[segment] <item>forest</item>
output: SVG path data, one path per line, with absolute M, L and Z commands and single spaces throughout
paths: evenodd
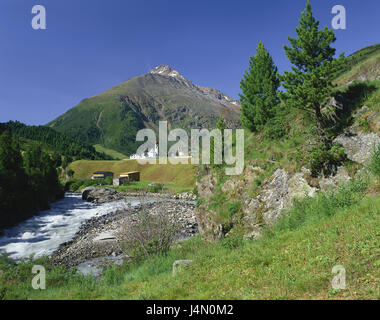
M 13 225 L 31 216 L 39 210 L 44 210 L 49 208 L 50 202 L 64 197 L 64 191 L 58 177 L 58 168 L 61 164 L 61 159 L 55 159 L 46 152 L 42 150 L 40 146 L 33 146 L 22 152 L 17 138 L 15 137 L 7 130 L 0 134 L 0 230 Z
M 93 146 L 84 142 L 77 138 L 59 132 L 46 126 L 29 126 L 17 121 L 10 121 L 6 123 L 0 123 L 0 133 L 9 130 L 15 137 L 29 140 L 37 141 L 44 146 L 47 150 L 56 152 L 62 155 L 69 157 L 73 160 L 85 159 L 92 160 L 110 160 L 111 158 L 103 153 L 97 152 Z

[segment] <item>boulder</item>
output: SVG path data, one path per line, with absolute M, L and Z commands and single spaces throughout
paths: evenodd
M 108 188 L 90 187 L 88 187 L 82 190 L 82 199 L 89 202 L 100 203 L 108 202 L 117 200 L 121 198 L 122 197 L 116 190 Z
M 196 206 L 195 210 L 196 221 L 197 221 L 199 233 L 201 234 L 202 238 L 209 240 L 217 240 L 223 238 L 225 233 L 222 226 L 216 222 L 217 213 L 215 211 L 208 209 L 206 205 L 201 205 L 197 207 Z
M 347 155 L 348 159 L 361 164 L 365 164 L 369 162 L 375 146 L 376 148 L 380 143 L 380 138 L 377 134 L 373 133 L 353 133 L 348 131 L 343 134 L 339 135 L 334 141 L 336 143 L 341 143 L 343 146 Z
M 96 189 L 96 187 L 90 186 L 91 187 L 86 187 L 86 188 L 82 190 L 82 200 L 87 200 L 88 197 L 90 193 Z

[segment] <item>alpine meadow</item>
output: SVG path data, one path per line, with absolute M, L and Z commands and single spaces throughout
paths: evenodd
M 334 7 L 328 0 L 260 1 L 177 2 L 157 1 L 84 1 L 78 4 L 68 0 L 67 4 L 50 3 L 35 6 L 27 21 L 6 32 L 2 70 L 5 77 L 0 90 L 0 300 L 145 300 L 131 305 L 141 318 L 157 316 L 179 318 L 193 316 L 240 314 L 239 300 L 380 300 L 380 82 L 379 3 L 375 0 L 358 3 L 346 0 Z M 19 23 L 31 5 L 6 0 L 0 8 Z M 181 138 L 200 131 L 199 139 L 184 146 Z M 231 158 L 244 164 L 242 172 L 232 171 Z M 186 300 L 172 306 L 170 300 Z M 246 304 L 249 312 L 257 306 Z

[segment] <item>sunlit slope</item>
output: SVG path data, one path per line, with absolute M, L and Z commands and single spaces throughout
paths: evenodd
M 71 163 L 70 167 L 75 171 L 74 178 L 81 179 L 87 179 L 91 177 L 93 172 L 100 171 L 108 171 L 113 172 L 115 176 L 119 176 L 121 172 L 136 171 L 140 171 L 141 175 L 140 177 L 142 181 L 149 181 L 173 183 L 181 187 L 191 188 L 195 186 L 196 176 L 196 167 L 189 164 L 168 164 L 164 165 L 156 164 L 149 164 L 141 165 L 136 160 L 120 161 L 90 161 L 82 160 Z

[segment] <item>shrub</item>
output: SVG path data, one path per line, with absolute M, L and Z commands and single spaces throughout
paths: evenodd
M 113 185 L 113 178 L 109 176 L 107 177 L 103 180 L 105 186 L 106 185 Z
M 285 136 L 287 132 L 288 128 L 288 124 L 285 118 L 285 114 L 281 111 L 279 111 L 277 115 L 273 118 L 269 119 L 264 128 L 264 129 L 263 133 L 265 138 L 273 140 L 278 140 Z
M 136 220 L 132 222 L 128 222 L 124 225 L 120 234 L 122 241 L 122 247 L 126 254 L 136 260 L 150 259 L 154 255 L 166 254 L 169 250 L 180 230 L 180 226 L 177 215 L 170 217 L 164 212 L 159 211 L 154 213 L 150 213 L 144 210 L 135 216 Z
M 160 183 L 153 183 L 150 185 L 148 185 L 148 191 L 154 193 L 158 193 L 162 192 L 164 188 L 164 184 Z
M 369 165 L 369 170 L 375 175 L 380 177 L 380 145 L 376 148 L 375 146 L 374 148 L 374 152 L 372 156 L 371 161 Z
M 330 148 L 326 147 L 325 143 L 320 143 L 312 148 L 311 152 L 308 156 L 310 166 L 312 174 L 315 177 L 322 173 L 327 176 L 334 172 L 334 170 L 346 160 L 346 156 L 344 148 L 340 144 L 334 145 Z

